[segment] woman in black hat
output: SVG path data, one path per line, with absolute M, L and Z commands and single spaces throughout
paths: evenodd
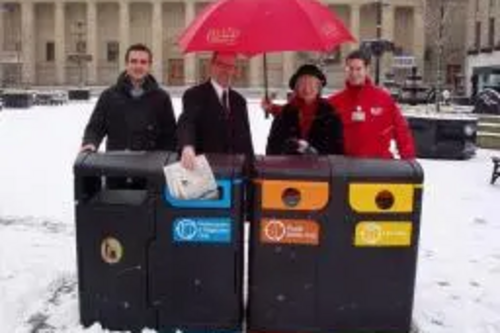
M 268 138 L 266 153 L 268 155 L 307 154 L 321 154 L 325 155 L 338 154 L 343 154 L 343 138 L 341 121 L 327 101 L 321 98 L 321 90 L 326 84 L 326 77 L 318 67 L 309 64 L 301 66 L 291 78 L 289 84 L 294 93 L 294 98 L 284 106 L 281 112 L 275 116 Z

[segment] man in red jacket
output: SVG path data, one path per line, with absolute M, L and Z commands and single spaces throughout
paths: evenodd
M 331 105 L 336 109 L 342 120 L 344 137 L 344 151 L 347 156 L 391 159 L 395 157 L 390 149 L 391 141 L 395 141 L 400 158 L 405 159 L 415 159 L 415 150 L 412 135 L 407 123 L 396 103 L 386 91 L 374 85 L 368 75 L 370 62 L 369 58 L 362 51 L 353 51 L 346 59 L 347 80 L 345 89 L 329 98 Z

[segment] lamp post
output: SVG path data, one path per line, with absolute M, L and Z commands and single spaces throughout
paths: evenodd
M 436 111 L 440 113 L 440 106 L 442 86 L 443 82 L 442 60 L 444 51 L 443 49 L 444 43 L 443 39 L 444 33 L 444 25 L 445 13 L 444 0 L 441 0 L 440 3 L 438 25 L 438 30 L 437 53 L 436 73 L 437 77 L 436 80 L 435 101 Z
M 77 47 L 76 52 L 79 57 L 78 56 L 79 78 L 79 84 L 80 86 L 84 86 L 83 70 L 83 66 L 84 62 L 83 63 L 82 55 L 87 51 L 82 49 L 83 47 L 83 38 L 85 34 L 85 26 L 83 21 L 77 21 L 76 24 L 76 31 L 75 31 L 77 42 Z
M 85 22 L 81 21 L 77 21 L 72 28 L 72 33 L 75 37 L 76 43 L 76 51 L 68 56 L 68 60 L 73 62 L 77 64 L 78 68 L 78 82 L 80 87 L 83 87 L 85 85 L 85 81 L 84 68 L 87 62 L 91 60 L 91 56 L 87 54 L 86 49 L 85 39 L 86 33 L 86 29 Z
M 377 42 L 381 42 L 382 32 L 382 4 L 383 6 L 382 0 L 378 0 L 376 3 L 376 38 Z M 375 54 L 375 83 L 378 85 L 380 81 L 380 59 L 381 55 L 377 51 Z

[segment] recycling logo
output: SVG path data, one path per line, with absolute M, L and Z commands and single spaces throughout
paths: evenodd
M 266 225 L 264 231 L 265 235 L 267 239 L 275 242 L 279 242 L 283 240 L 283 239 L 286 235 L 286 227 L 284 223 L 282 221 L 278 220 L 270 220 Z
M 175 232 L 178 239 L 185 240 L 194 240 L 197 235 L 198 231 L 198 227 L 196 221 L 189 219 L 183 219 L 179 221 L 178 221 L 175 228 Z

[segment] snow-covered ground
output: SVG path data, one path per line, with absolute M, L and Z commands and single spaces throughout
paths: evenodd
M 27 110 L 5 110 L 0 113 L 0 333 L 57 332 L 75 332 L 96 333 L 104 331 L 97 325 L 85 330 L 79 326 L 76 290 L 76 270 L 74 228 L 72 167 L 83 129 L 94 103 L 90 102 L 57 107 L 37 107 Z M 443 161 L 421 160 L 425 173 L 424 204 L 414 317 L 423 333 L 500 333 L 500 182 L 494 186 L 489 185 L 491 170 L 490 156 L 500 152 L 480 150 L 475 158 L 467 161 Z M 257 152 L 263 153 L 270 121 L 264 118 L 256 100 L 250 103 L 251 124 Z M 174 99 L 175 110 L 180 112 L 180 100 Z

